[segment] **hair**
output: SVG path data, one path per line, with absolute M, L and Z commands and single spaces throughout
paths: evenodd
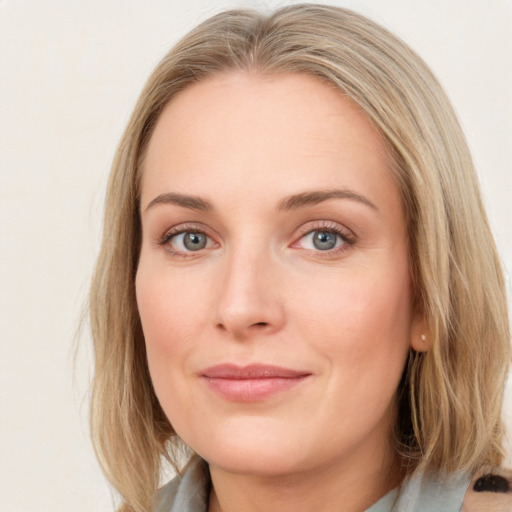
M 393 162 L 392 170 L 401 193 L 406 213 L 410 259 L 416 306 L 423 311 L 433 345 L 426 353 L 411 352 L 398 392 L 399 416 L 394 434 L 395 447 L 409 474 L 419 467 L 440 473 L 475 469 L 483 464 L 499 465 L 503 456 L 503 429 L 501 415 L 504 387 L 511 354 L 504 279 L 484 209 L 472 161 L 462 130 L 446 94 L 424 62 L 408 46 L 381 26 L 350 10 L 329 6 L 303 4 L 284 7 L 267 16 L 251 10 L 232 10 L 213 16 L 184 37 L 161 61 L 146 84 L 125 131 L 114 160 L 106 196 L 103 239 L 90 294 L 90 317 L 95 353 L 95 367 L 91 411 L 91 425 L 96 452 L 106 476 L 124 499 L 121 511 L 150 511 L 165 459 L 179 465 L 180 442 L 154 394 L 146 359 L 145 344 L 136 302 L 134 284 L 141 242 L 139 202 L 144 153 L 163 108 L 183 89 L 214 74 L 233 71 L 266 74 L 303 73 L 330 84 L 359 107 L 387 143 Z

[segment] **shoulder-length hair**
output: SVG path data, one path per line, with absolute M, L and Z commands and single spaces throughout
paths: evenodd
M 182 39 L 161 61 L 146 84 L 124 134 L 114 160 L 106 197 L 103 240 L 90 293 L 90 316 L 95 352 L 95 368 L 91 412 L 92 433 L 97 454 L 105 473 L 124 500 L 123 510 L 149 511 L 165 458 L 176 462 L 179 441 L 158 402 L 151 383 L 134 289 L 141 239 L 139 204 L 142 167 L 146 148 L 160 114 L 168 102 L 184 88 L 215 73 L 237 70 L 269 74 L 306 73 L 332 85 L 357 105 L 383 137 L 393 158 L 393 171 L 405 206 L 416 306 L 424 312 L 433 346 L 427 353 L 411 352 L 399 392 L 399 416 L 395 430 L 395 445 L 410 472 L 419 466 L 439 471 L 471 470 L 482 464 L 498 464 L 502 458 L 503 429 L 501 419 L 504 386 L 511 354 L 504 282 L 495 246 L 488 224 L 470 154 L 456 116 L 445 93 L 426 65 L 408 46 L 380 26 L 358 14 L 342 8 L 305 4 L 285 7 L 268 16 L 246 10 L 228 11 L 210 18 Z

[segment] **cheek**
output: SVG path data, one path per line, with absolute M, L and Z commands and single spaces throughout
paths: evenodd
M 358 383 L 364 386 L 372 382 L 395 386 L 400 378 L 410 345 L 411 315 L 411 292 L 407 266 L 398 265 L 396 270 L 389 266 L 386 272 L 375 272 L 370 269 L 360 268 L 341 273 L 324 282 L 322 287 L 318 281 L 314 292 L 296 294 L 304 298 L 301 308 L 301 322 L 300 329 L 310 339 L 314 340 L 317 347 L 329 361 L 333 373 L 338 374 L 345 382 Z
M 331 288 L 328 301 L 321 293 L 308 296 L 308 303 L 304 310 L 309 312 L 301 325 L 303 333 L 307 333 L 308 338 L 315 341 L 316 348 L 327 363 L 326 401 L 318 400 L 317 413 L 328 419 L 327 427 L 353 439 L 366 435 L 377 426 L 388 429 L 394 420 L 394 397 L 398 388 L 409 349 L 410 325 L 410 295 L 408 279 L 377 279 L 373 276 L 352 275 L 352 279 L 346 275 L 342 286 Z M 321 315 L 317 308 L 321 304 Z
M 188 362 L 194 352 L 204 321 L 204 297 L 199 297 L 200 289 L 159 267 L 156 271 L 148 262 L 141 259 L 136 278 L 136 297 L 144 335 L 149 370 L 154 390 L 163 409 L 173 428 L 178 432 L 191 430 L 194 414 L 190 404 L 194 404 L 194 398 L 191 393 L 190 378 L 190 366 Z
M 206 298 L 204 294 L 204 288 L 196 286 L 188 280 L 164 271 L 153 272 L 149 264 L 140 263 L 136 279 L 136 295 L 138 308 L 146 341 L 148 352 L 155 351 L 174 351 L 191 342 L 194 334 L 202 325 L 205 321 Z
M 206 311 L 208 302 L 204 289 L 188 281 L 161 269 L 157 273 L 145 262 L 141 260 L 136 279 L 136 297 L 144 335 L 149 369 L 155 391 L 167 415 L 172 415 L 172 407 L 185 407 L 189 397 L 187 374 L 188 362 L 196 347 L 208 316 Z

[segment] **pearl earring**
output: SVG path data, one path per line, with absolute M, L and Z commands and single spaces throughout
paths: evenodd
M 426 341 L 426 336 L 425 334 L 421 334 L 421 339 L 422 341 Z

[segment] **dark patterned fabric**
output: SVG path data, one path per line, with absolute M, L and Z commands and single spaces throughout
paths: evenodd
M 469 487 L 464 499 L 461 512 L 512 512 L 512 470 L 496 468 L 486 468 L 475 475 Z

